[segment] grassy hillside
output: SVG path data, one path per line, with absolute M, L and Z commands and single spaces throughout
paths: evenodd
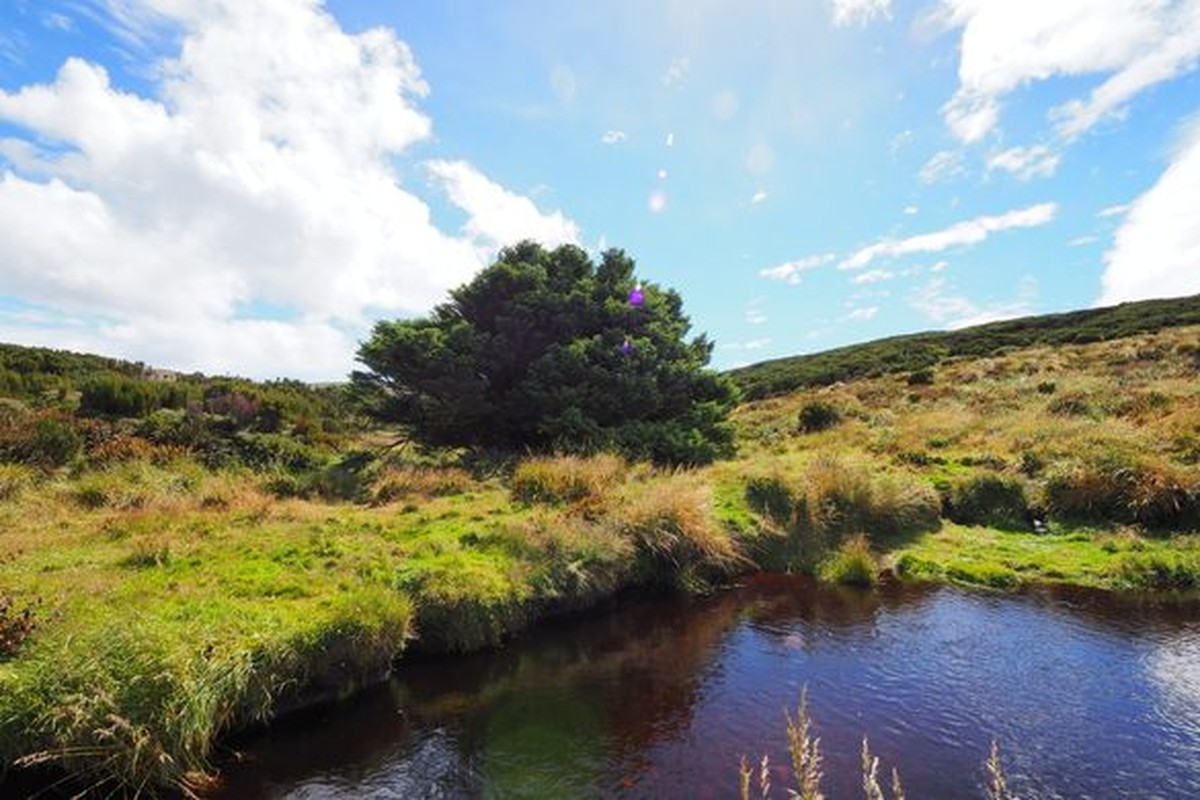
M 801 388 L 827 385 L 846 380 L 904 372 L 919 373 L 955 357 L 991 357 L 1019 348 L 1107 341 L 1181 326 L 1200 325 L 1200 295 L 1185 298 L 1127 303 L 1113 307 L 1003 321 L 951 332 L 935 332 L 893 337 L 818 353 L 771 360 L 729 372 L 748 400 L 787 394 Z
M 942 357 L 914 382 L 904 370 L 744 403 L 735 413 L 740 453 L 732 460 L 685 472 L 625 464 L 614 457 L 488 460 L 456 454 L 385 450 L 353 429 L 320 441 L 298 416 L 274 427 L 254 384 L 207 396 L 185 410 L 159 409 L 139 418 L 92 416 L 0 399 L 0 482 L 0 764 L 51 764 L 101 787 L 202 789 L 211 776 L 213 745 L 224 732 L 311 698 L 344 694 L 381 675 L 413 648 L 462 650 L 492 644 L 546 615 L 584 607 L 633 584 L 702 590 L 743 569 L 791 570 L 867 586 L 882 580 L 923 579 L 1008 590 L 1036 582 L 1200 594 L 1200 326 L 1173 326 L 1112 341 L 1015 349 L 983 357 Z M 20 459 L 32 452 L 61 458 Z

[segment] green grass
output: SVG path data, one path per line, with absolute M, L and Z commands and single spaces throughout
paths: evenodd
M 738 458 L 697 470 L 672 472 L 601 458 L 532 459 L 483 478 L 449 455 L 410 462 L 394 456 L 339 473 L 346 487 L 282 492 L 280 474 L 208 470 L 187 459 L 116 460 L 104 470 L 77 464 L 54 471 L 0 465 L 0 584 L 13 609 L 35 608 L 35 626 L 0 667 L 0 763 L 49 761 L 108 788 L 200 787 L 211 774 L 211 748 L 222 733 L 310 698 L 345 694 L 380 675 L 412 648 L 459 651 L 492 645 L 545 616 L 591 605 L 627 586 L 652 584 L 697 592 L 755 568 L 801 571 L 866 586 L 888 568 L 904 578 L 1009 590 L 1032 584 L 1069 584 L 1123 591 L 1200 592 L 1200 443 L 1200 394 L 1195 379 L 1195 327 L 1115 341 L 938 361 L 930 384 L 909 385 L 904 374 L 886 375 L 744 404 L 733 415 L 740 443 Z M 834 409 L 841 421 L 831 429 L 804 431 L 797 426 L 801 409 L 817 404 Z M 1089 414 L 1056 413 L 1038 387 L 1050 380 L 1056 397 L 1087 397 Z M 1026 532 L 1025 509 L 1049 514 L 1049 533 Z
M 924 536 L 918 541 L 889 554 L 898 575 L 919 580 L 948 581 L 962 584 L 1006 589 L 1031 584 L 1067 584 L 1113 590 L 1186 590 L 1200 588 L 1200 535 L 1182 536 L 1166 539 L 1144 537 L 1127 530 L 1118 534 L 1095 530 L 1047 535 L 1022 533 L 947 523 L 940 532 Z
M 564 508 L 512 503 L 509 487 L 498 481 L 464 481 L 460 470 L 444 476 L 383 474 L 380 483 L 407 487 L 388 503 L 389 492 L 369 491 L 364 505 L 276 499 L 255 488 L 251 477 L 127 463 L 112 471 L 46 479 L 0 502 L 0 582 L 18 607 L 36 607 L 36 627 L 14 656 L 0 663 L 0 760 L 5 764 L 57 764 L 101 789 L 195 788 L 209 777 L 212 747 L 221 734 L 307 699 L 345 694 L 384 674 L 411 644 L 433 650 L 467 650 L 495 644 L 538 618 L 595 603 L 627 585 L 652 583 L 696 589 L 744 564 L 729 530 L 716 516 L 708 485 L 695 474 L 636 471 L 612 478 L 604 496 Z M 606 462 L 585 468 L 604 472 Z

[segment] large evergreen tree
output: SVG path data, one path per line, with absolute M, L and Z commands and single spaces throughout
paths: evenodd
M 703 335 L 688 340 L 689 323 L 677 292 L 646 283 L 635 293 L 634 262 L 622 250 L 607 250 L 596 265 L 578 246 L 562 246 L 550 251 L 530 241 L 502 250 L 496 262 L 423 319 L 379 322 L 357 356 L 367 369 L 353 373 L 353 382 L 378 420 L 403 425 L 414 439 L 430 445 L 473 446 L 578 452 L 615 449 L 631 457 L 673 463 L 704 463 L 732 451 L 732 430 L 725 420 L 735 401 L 735 390 L 729 381 L 706 368 L 713 346 Z

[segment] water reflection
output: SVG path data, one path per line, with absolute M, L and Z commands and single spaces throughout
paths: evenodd
M 857 756 L 863 732 L 886 764 L 899 765 L 912 797 L 973 797 L 983 781 L 982 763 L 993 736 L 1004 744 L 1012 781 L 1024 797 L 1113 797 L 1192 798 L 1200 796 L 1200 614 L 1196 606 L 1132 603 L 1093 593 L 1039 593 L 1016 598 L 894 587 L 875 593 L 826 589 L 794 578 L 761 576 L 734 590 L 696 601 L 628 599 L 599 615 L 551 626 L 493 653 L 409 663 L 391 684 L 344 705 L 309 713 L 237 743 L 247 760 L 228 767 L 228 782 L 217 798 L 482 797 L 734 797 L 738 755 L 768 751 L 784 779 L 786 756 L 781 714 L 807 685 L 827 760 L 827 794 L 858 797 Z

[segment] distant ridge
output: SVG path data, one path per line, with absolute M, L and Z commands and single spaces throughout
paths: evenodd
M 1042 345 L 1074 344 L 1112 340 L 1173 327 L 1200 324 L 1200 294 L 1189 297 L 1124 303 L 1117 306 L 1007 320 L 954 331 L 928 332 L 891 337 L 817 353 L 775 359 L 728 371 L 747 399 L 757 399 L 790 393 L 801 388 L 825 385 L 857 378 L 931 368 L 945 359 L 962 356 L 986 357 L 1010 350 Z

